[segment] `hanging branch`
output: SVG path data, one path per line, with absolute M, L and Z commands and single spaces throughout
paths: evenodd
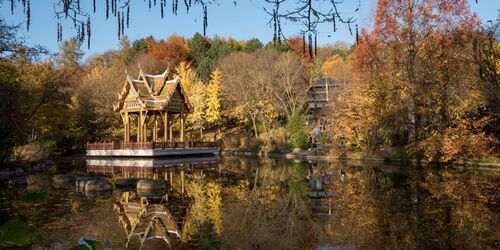
M 106 0 L 106 21 L 109 17 L 109 0 Z
M 126 20 L 127 30 L 129 27 L 130 13 L 130 7 L 128 4 L 127 9 L 127 15 L 126 19 L 128 20 Z
M 318 52 L 317 39 L 317 34 L 315 34 L 314 39 L 314 56 L 316 57 Z
M 125 28 L 124 22 L 125 18 L 124 17 L 124 13 L 122 10 L 121 15 L 121 32 L 123 36 L 124 34 L 124 26 Z
M 90 49 L 91 43 L 90 44 L 91 38 L 90 40 L 91 34 L 91 22 L 90 17 L 88 17 L 87 22 L 87 41 L 88 49 Z
M 264 7 L 264 11 L 271 17 L 268 25 L 273 26 L 274 30 L 274 38 L 277 34 L 286 42 L 286 37 L 280 30 L 274 27 L 281 27 L 281 23 L 284 21 L 301 24 L 303 28 L 299 31 L 303 36 L 304 44 L 305 42 L 305 35 L 312 36 L 313 33 L 316 37 L 318 33 L 318 26 L 327 23 L 333 23 L 333 32 L 337 32 L 337 22 L 347 25 L 349 27 L 357 21 L 351 16 L 345 17 L 339 10 L 339 5 L 343 3 L 343 0 L 266 0 L 264 1 L 272 6 L 272 11 Z M 352 12 L 358 12 L 362 1 L 358 0 L 358 5 Z M 281 11 L 281 6 L 285 6 L 285 2 L 286 3 L 291 3 L 286 6 L 294 6 L 292 7 Z
M 161 17 L 163 20 L 164 16 L 164 6 L 163 1 L 165 0 L 161 0 L 160 5 L 160 11 Z
M 93 0 L 91 5 L 87 11 L 84 3 L 80 0 L 54 0 L 53 10 L 57 20 L 56 25 L 56 37 L 58 42 L 62 40 L 63 35 L 62 20 L 72 22 L 75 35 L 83 42 L 86 38 L 88 41 L 88 46 L 90 49 L 90 39 L 91 35 L 90 30 L 91 13 L 96 13 L 97 7 L 97 1 Z M 130 16 L 131 0 L 105 0 L 105 8 L 102 8 L 108 21 L 110 14 L 117 17 L 119 38 L 124 35 L 125 27 L 130 28 Z M 206 35 L 208 24 L 208 5 L 214 4 L 223 0 L 183 0 L 187 13 L 194 6 L 199 6 L 203 15 L 203 34 Z M 31 0 L 17 0 L 20 9 L 22 4 L 22 11 L 26 18 L 26 29 L 29 31 L 31 24 Z M 163 19 L 165 16 L 165 9 L 167 4 L 167 0 L 154 1 L 148 0 L 147 4 L 147 8 L 159 7 Z M 179 10 L 178 0 L 172 0 L 172 13 L 177 14 Z M 17 6 L 15 0 L 5 0 L 10 2 L 10 11 L 13 15 Z M 277 33 L 281 33 L 281 26 L 277 25 Z M 278 41 L 281 39 L 277 37 Z
M 203 8 L 203 16 L 204 14 L 203 21 L 203 33 L 205 37 L 206 35 L 206 30 L 208 26 L 208 15 L 207 6 L 204 4 L 202 4 Z
M 121 25 L 120 16 L 119 14 L 117 18 L 118 26 L 118 39 L 120 39 L 121 35 Z
M 177 15 L 178 5 L 178 0 L 173 0 L 172 3 L 172 13 L 175 15 Z
M 27 31 L 29 31 L 31 20 L 31 15 L 30 0 L 27 0 L 27 9 L 26 13 L 27 19 Z
M 358 24 L 355 25 L 356 29 L 356 45 L 359 41 L 359 35 L 358 28 Z

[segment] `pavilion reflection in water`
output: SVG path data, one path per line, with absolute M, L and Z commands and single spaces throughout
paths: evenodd
M 126 246 L 128 247 L 129 243 L 135 239 L 139 240 L 141 248 L 146 244 L 157 241 L 163 242 L 170 247 L 173 240 L 180 241 L 181 234 L 178 228 L 178 224 L 167 208 L 166 199 L 162 197 L 158 203 L 150 204 L 147 198 L 137 196 L 131 192 L 124 192 L 120 201 L 115 202 L 114 206 L 114 210 L 118 212 L 119 216 L 119 220 L 125 231 L 127 238 Z M 154 243 L 159 245 L 159 242 Z
M 185 220 L 188 216 L 191 200 L 185 196 L 185 179 L 187 173 L 210 171 L 220 172 L 219 166 L 220 158 L 213 157 L 183 158 L 176 159 L 168 158 L 132 158 L 128 159 L 118 158 L 92 158 L 86 159 L 87 173 L 91 174 L 104 175 L 122 178 L 157 179 L 165 179 L 168 184 L 167 190 L 142 193 L 140 190 L 123 192 L 119 200 L 114 203 L 114 209 L 118 214 L 118 221 L 123 226 L 127 239 L 126 246 L 134 248 L 138 247 L 147 249 L 157 247 L 161 248 L 178 246 L 181 241 L 181 229 L 185 224 Z M 178 178 L 176 183 L 174 177 Z
M 171 158 L 132 158 L 128 159 L 116 158 L 92 158 L 86 159 L 87 173 L 107 175 L 120 175 L 125 178 L 135 177 L 142 178 L 160 179 L 161 178 L 167 179 L 167 174 L 174 172 L 181 172 L 181 170 L 187 167 L 203 169 L 212 167 L 216 164 L 220 162 L 220 158 L 213 156 L 208 157 L 186 158 L 173 159 Z

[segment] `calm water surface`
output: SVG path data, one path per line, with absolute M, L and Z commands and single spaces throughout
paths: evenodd
M 499 172 L 433 168 L 418 168 L 406 166 L 333 162 L 295 162 L 282 160 L 228 157 L 218 159 L 209 157 L 190 161 L 157 159 L 91 159 L 83 163 L 61 162 L 51 169 L 28 173 L 28 185 L 2 185 L 0 196 L 1 222 L 24 219 L 29 225 L 30 248 L 71 248 L 79 239 L 93 239 L 108 248 L 154 249 L 171 248 L 240 249 L 500 249 L 500 203 Z M 51 177 L 56 174 L 67 174 L 79 178 L 87 176 L 104 177 L 112 183 L 124 178 L 166 179 L 169 187 L 154 192 L 138 191 L 134 188 L 117 188 L 104 192 L 77 189 L 74 180 L 55 184 Z

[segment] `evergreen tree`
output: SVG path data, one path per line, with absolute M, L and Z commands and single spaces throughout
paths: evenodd
M 190 53 L 191 60 L 192 60 L 195 66 L 198 66 L 202 59 L 206 57 L 208 49 L 210 48 L 210 45 L 206 39 L 200 33 L 196 33 L 187 43 Z
M 81 48 L 81 42 L 76 38 L 74 37 L 69 40 L 65 40 L 60 43 L 59 48 L 59 52 L 57 55 L 57 61 L 60 67 L 75 67 L 79 65 L 84 54 L 84 53 Z
M 146 39 L 142 38 L 144 39 L 139 39 L 134 41 L 132 44 L 131 48 L 128 52 L 125 58 L 125 64 L 129 65 L 129 64 L 133 63 L 136 58 L 141 54 L 146 53 L 148 50 L 147 46 Z
M 257 49 L 262 48 L 263 46 L 262 42 L 257 38 L 253 38 L 249 40 L 248 40 L 243 48 L 243 51 L 249 53 L 250 53 L 256 50 Z

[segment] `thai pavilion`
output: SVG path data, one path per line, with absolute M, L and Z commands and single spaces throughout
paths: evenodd
M 132 79 L 128 74 L 124 85 L 121 92 L 118 97 L 118 103 L 113 107 L 115 112 L 119 112 L 123 121 L 124 129 L 124 143 L 130 142 L 131 132 L 130 125 L 131 117 L 135 115 L 137 123 L 137 130 L 135 134 L 137 142 L 164 141 L 174 141 L 173 132 L 174 123 L 179 123 L 180 127 L 179 131 L 180 135 L 177 141 L 184 142 L 184 126 L 187 113 L 190 113 L 189 103 L 178 77 L 172 80 L 167 80 L 168 69 L 163 74 L 155 75 L 146 74 L 140 69 L 138 79 Z M 162 138 L 159 138 L 158 133 L 160 128 L 158 123 L 162 123 Z M 151 131 L 151 137 L 148 137 L 148 124 Z
M 178 77 L 174 79 L 168 79 L 169 74 L 168 70 L 158 75 L 145 74 L 141 68 L 137 79 L 132 78 L 127 74 L 122 90 L 118 95 L 118 101 L 113 106 L 113 110 L 120 114 L 123 125 L 124 136 L 121 143 L 87 143 L 87 156 L 157 156 L 207 154 L 212 154 L 218 152 L 218 142 L 185 141 L 185 126 L 186 116 L 191 110 L 187 96 Z

